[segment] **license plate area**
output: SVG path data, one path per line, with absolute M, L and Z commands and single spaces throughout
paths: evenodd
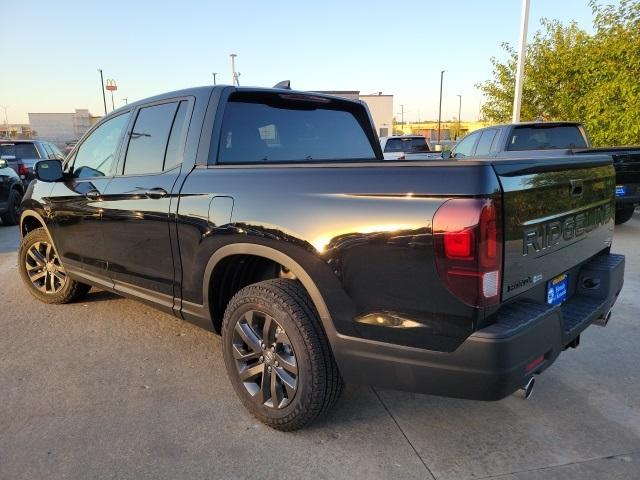
M 616 188 L 615 193 L 616 197 L 621 197 L 626 195 L 626 185 L 616 185 Z
M 547 303 L 550 305 L 555 305 L 560 304 L 567 300 L 568 292 L 568 275 L 565 273 L 557 276 L 547 282 Z

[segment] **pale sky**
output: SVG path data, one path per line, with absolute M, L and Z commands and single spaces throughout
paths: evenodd
M 116 108 L 127 98 L 131 102 L 163 92 L 213 83 L 212 72 L 219 72 L 217 82 L 231 84 L 229 53 L 236 53 L 241 85 L 270 87 L 282 79 L 290 79 L 294 89 L 323 90 L 358 90 L 365 94 L 381 91 L 394 96 L 394 110 L 399 113 L 401 104 L 405 104 L 405 120 L 437 119 L 440 70 L 446 70 L 443 93 L 443 119 L 457 116 L 458 94 L 462 95 L 462 120 L 477 120 L 481 95 L 473 85 L 491 77 L 490 56 L 503 57 L 501 42 L 518 44 L 521 0 L 390 1 L 264 1 L 222 2 L 213 1 L 55 0 L 0 0 L 0 56 L 3 66 L 0 72 L 0 105 L 7 105 L 9 123 L 28 123 L 27 112 L 70 112 L 77 108 L 88 108 L 93 115 L 104 114 L 98 68 L 103 68 L 105 79 L 114 78 L 119 86 L 114 96 Z M 591 31 L 592 13 L 587 0 L 531 0 L 529 38 L 539 28 L 541 17 L 575 22 Z M 0 108 L 0 121 L 4 122 L 4 113 Z M 112 102 L 107 92 L 109 111 Z

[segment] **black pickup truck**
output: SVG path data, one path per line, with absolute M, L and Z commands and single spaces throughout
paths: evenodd
M 616 173 L 616 201 L 615 224 L 622 224 L 631 219 L 637 206 L 640 202 L 640 147 L 615 147 L 593 148 L 584 126 L 577 122 L 522 122 L 524 123 L 496 125 L 477 130 L 468 135 L 450 152 L 446 152 L 445 156 L 460 158 L 472 157 L 477 158 L 515 158 L 537 156 L 535 157 L 566 155 L 608 155 L 612 157 Z
M 106 116 L 86 134 L 66 159 L 40 161 L 21 207 L 19 269 L 27 289 L 42 302 L 65 303 L 79 298 L 93 286 L 143 301 L 171 314 L 221 333 L 226 372 L 242 403 L 259 419 L 278 430 L 298 429 L 327 410 L 338 399 L 344 381 L 468 399 L 497 400 L 514 393 L 530 394 L 534 376 L 548 368 L 565 348 L 578 346 L 581 332 L 593 323 L 605 325 L 623 283 L 624 257 L 610 252 L 613 233 L 615 174 L 609 155 L 385 162 L 365 104 L 320 94 L 288 90 L 215 86 L 169 93 L 128 105 Z

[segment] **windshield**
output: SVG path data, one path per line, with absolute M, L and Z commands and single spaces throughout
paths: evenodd
M 427 143 L 424 137 L 409 137 L 405 138 L 391 138 L 387 140 L 384 152 L 426 152 L 430 151 Z
M 38 159 L 39 156 L 35 147 L 33 143 L 8 143 L 6 144 L 0 144 L 0 156 L 14 156 L 19 159 Z
M 557 149 L 587 148 L 587 143 L 581 129 L 578 125 L 549 125 L 547 126 L 530 126 L 517 127 L 513 130 L 508 145 L 508 150 L 513 151 L 534 150 Z

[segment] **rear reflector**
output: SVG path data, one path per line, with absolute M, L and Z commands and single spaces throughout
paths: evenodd
M 544 355 L 540 355 L 540 356 L 531 361 L 526 367 L 525 370 L 526 374 L 530 373 L 544 362 L 545 357 Z

